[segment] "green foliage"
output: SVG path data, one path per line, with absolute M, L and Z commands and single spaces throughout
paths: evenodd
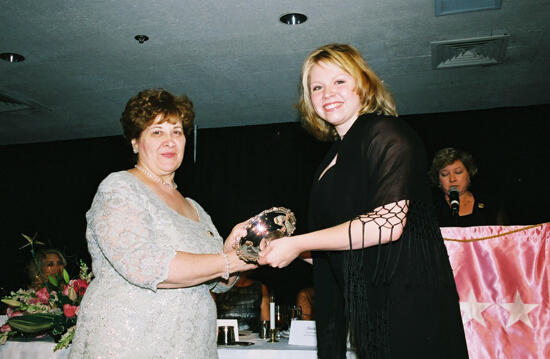
M 55 320 L 56 315 L 43 313 L 36 313 L 34 314 L 28 314 L 20 316 L 13 317 L 8 319 L 8 323 L 11 327 L 24 333 L 28 333 L 32 334 L 37 333 L 41 333 L 46 331 L 54 326 Z
M 64 268 L 62 273 L 64 281 L 68 284 L 70 280 L 70 277 L 66 269 Z
M 59 286 L 59 282 L 58 282 L 57 278 L 54 277 L 50 275 L 48 275 L 48 279 L 49 283 L 50 283 L 54 286 L 57 287 Z
M 8 298 L 3 298 L 1 301 L 9 306 L 16 308 L 21 306 L 22 304 L 22 303 L 16 300 L 15 300 Z

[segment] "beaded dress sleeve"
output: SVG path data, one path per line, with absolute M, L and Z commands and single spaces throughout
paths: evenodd
M 91 211 L 95 214 L 89 217 L 89 227 L 96 230 L 88 232 L 91 239 L 96 241 L 104 256 L 118 273 L 129 282 L 135 285 L 156 291 L 158 283 L 162 282 L 167 276 L 170 262 L 174 257 L 176 252 L 173 248 L 162 246 L 163 240 L 162 233 L 155 232 L 151 225 L 152 219 L 147 206 L 139 197 L 128 197 L 128 193 L 132 193 L 130 182 L 117 182 L 115 187 L 108 181 L 104 181 L 99 187 Z

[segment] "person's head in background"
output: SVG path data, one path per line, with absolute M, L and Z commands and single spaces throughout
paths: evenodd
M 430 179 L 433 185 L 440 188 L 443 193 L 447 195 L 451 187 L 456 187 L 461 196 L 469 191 L 471 180 L 477 173 L 478 169 L 471 154 L 463 150 L 450 147 L 439 150 L 434 156 L 429 173 Z
M 39 271 L 35 262 L 31 260 L 27 267 L 28 275 L 31 287 L 38 289 L 44 285 L 48 280 L 48 276 L 56 277 L 58 275 L 62 273 L 67 264 L 66 260 L 62 253 L 55 249 L 44 249 L 37 252 L 36 256 L 36 260 L 41 272 L 42 276 L 41 276 Z
M 357 115 L 368 113 L 376 113 L 397 116 L 397 112 L 394 99 L 378 77 L 355 47 L 345 44 L 327 44 L 312 52 L 304 61 L 302 68 L 300 95 L 300 100 L 297 106 L 302 114 L 303 126 L 318 139 L 328 141 L 337 139 L 339 136 L 333 123 L 328 120 L 318 104 L 316 98 L 317 85 L 312 84 L 312 72 L 328 71 L 338 69 L 351 78 L 355 86 L 353 90 L 358 97 L 358 105 L 354 109 Z

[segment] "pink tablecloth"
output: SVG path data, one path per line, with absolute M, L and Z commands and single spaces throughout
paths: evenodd
M 441 229 L 450 258 L 460 299 L 460 303 L 470 359 L 502 358 L 541 359 L 550 359 L 550 307 L 549 303 L 550 279 L 550 223 L 533 226 L 493 226 Z

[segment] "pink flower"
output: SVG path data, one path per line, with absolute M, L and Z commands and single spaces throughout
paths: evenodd
M 0 327 L 0 333 L 4 333 L 12 331 L 12 329 L 10 325 L 9 324 L 5 324 Z
M 43 288 L 37 291 L 36 292 L 36 296 L 40 302 L 40 303 L 45 304 L 47 304 L 49 300 L 50 295 L 46 287 L 43 287 Z
M 22 316 L 24 314 L 20 311 L 15 311 L 12 309 L 8 307 L 6 313 L 9 319 L 10 318 L 18 316 Z
M 78 294 L 79 296 L 83 296 L 88 286 L 88 284 L 85 280 L 81 279 L 70 280 L 70 284 L 75 290 Z
M 71 318 L 77 315 L 79 307 L 68 304 L 64 304 L 63 307 L 63 311 L 65 315 L 67 318 Z
M 38 298 L 31 298 L 30 300 L 29 298 L 29 303 L 32 304 L 38 304 L 42 303 L 40 299 Z

